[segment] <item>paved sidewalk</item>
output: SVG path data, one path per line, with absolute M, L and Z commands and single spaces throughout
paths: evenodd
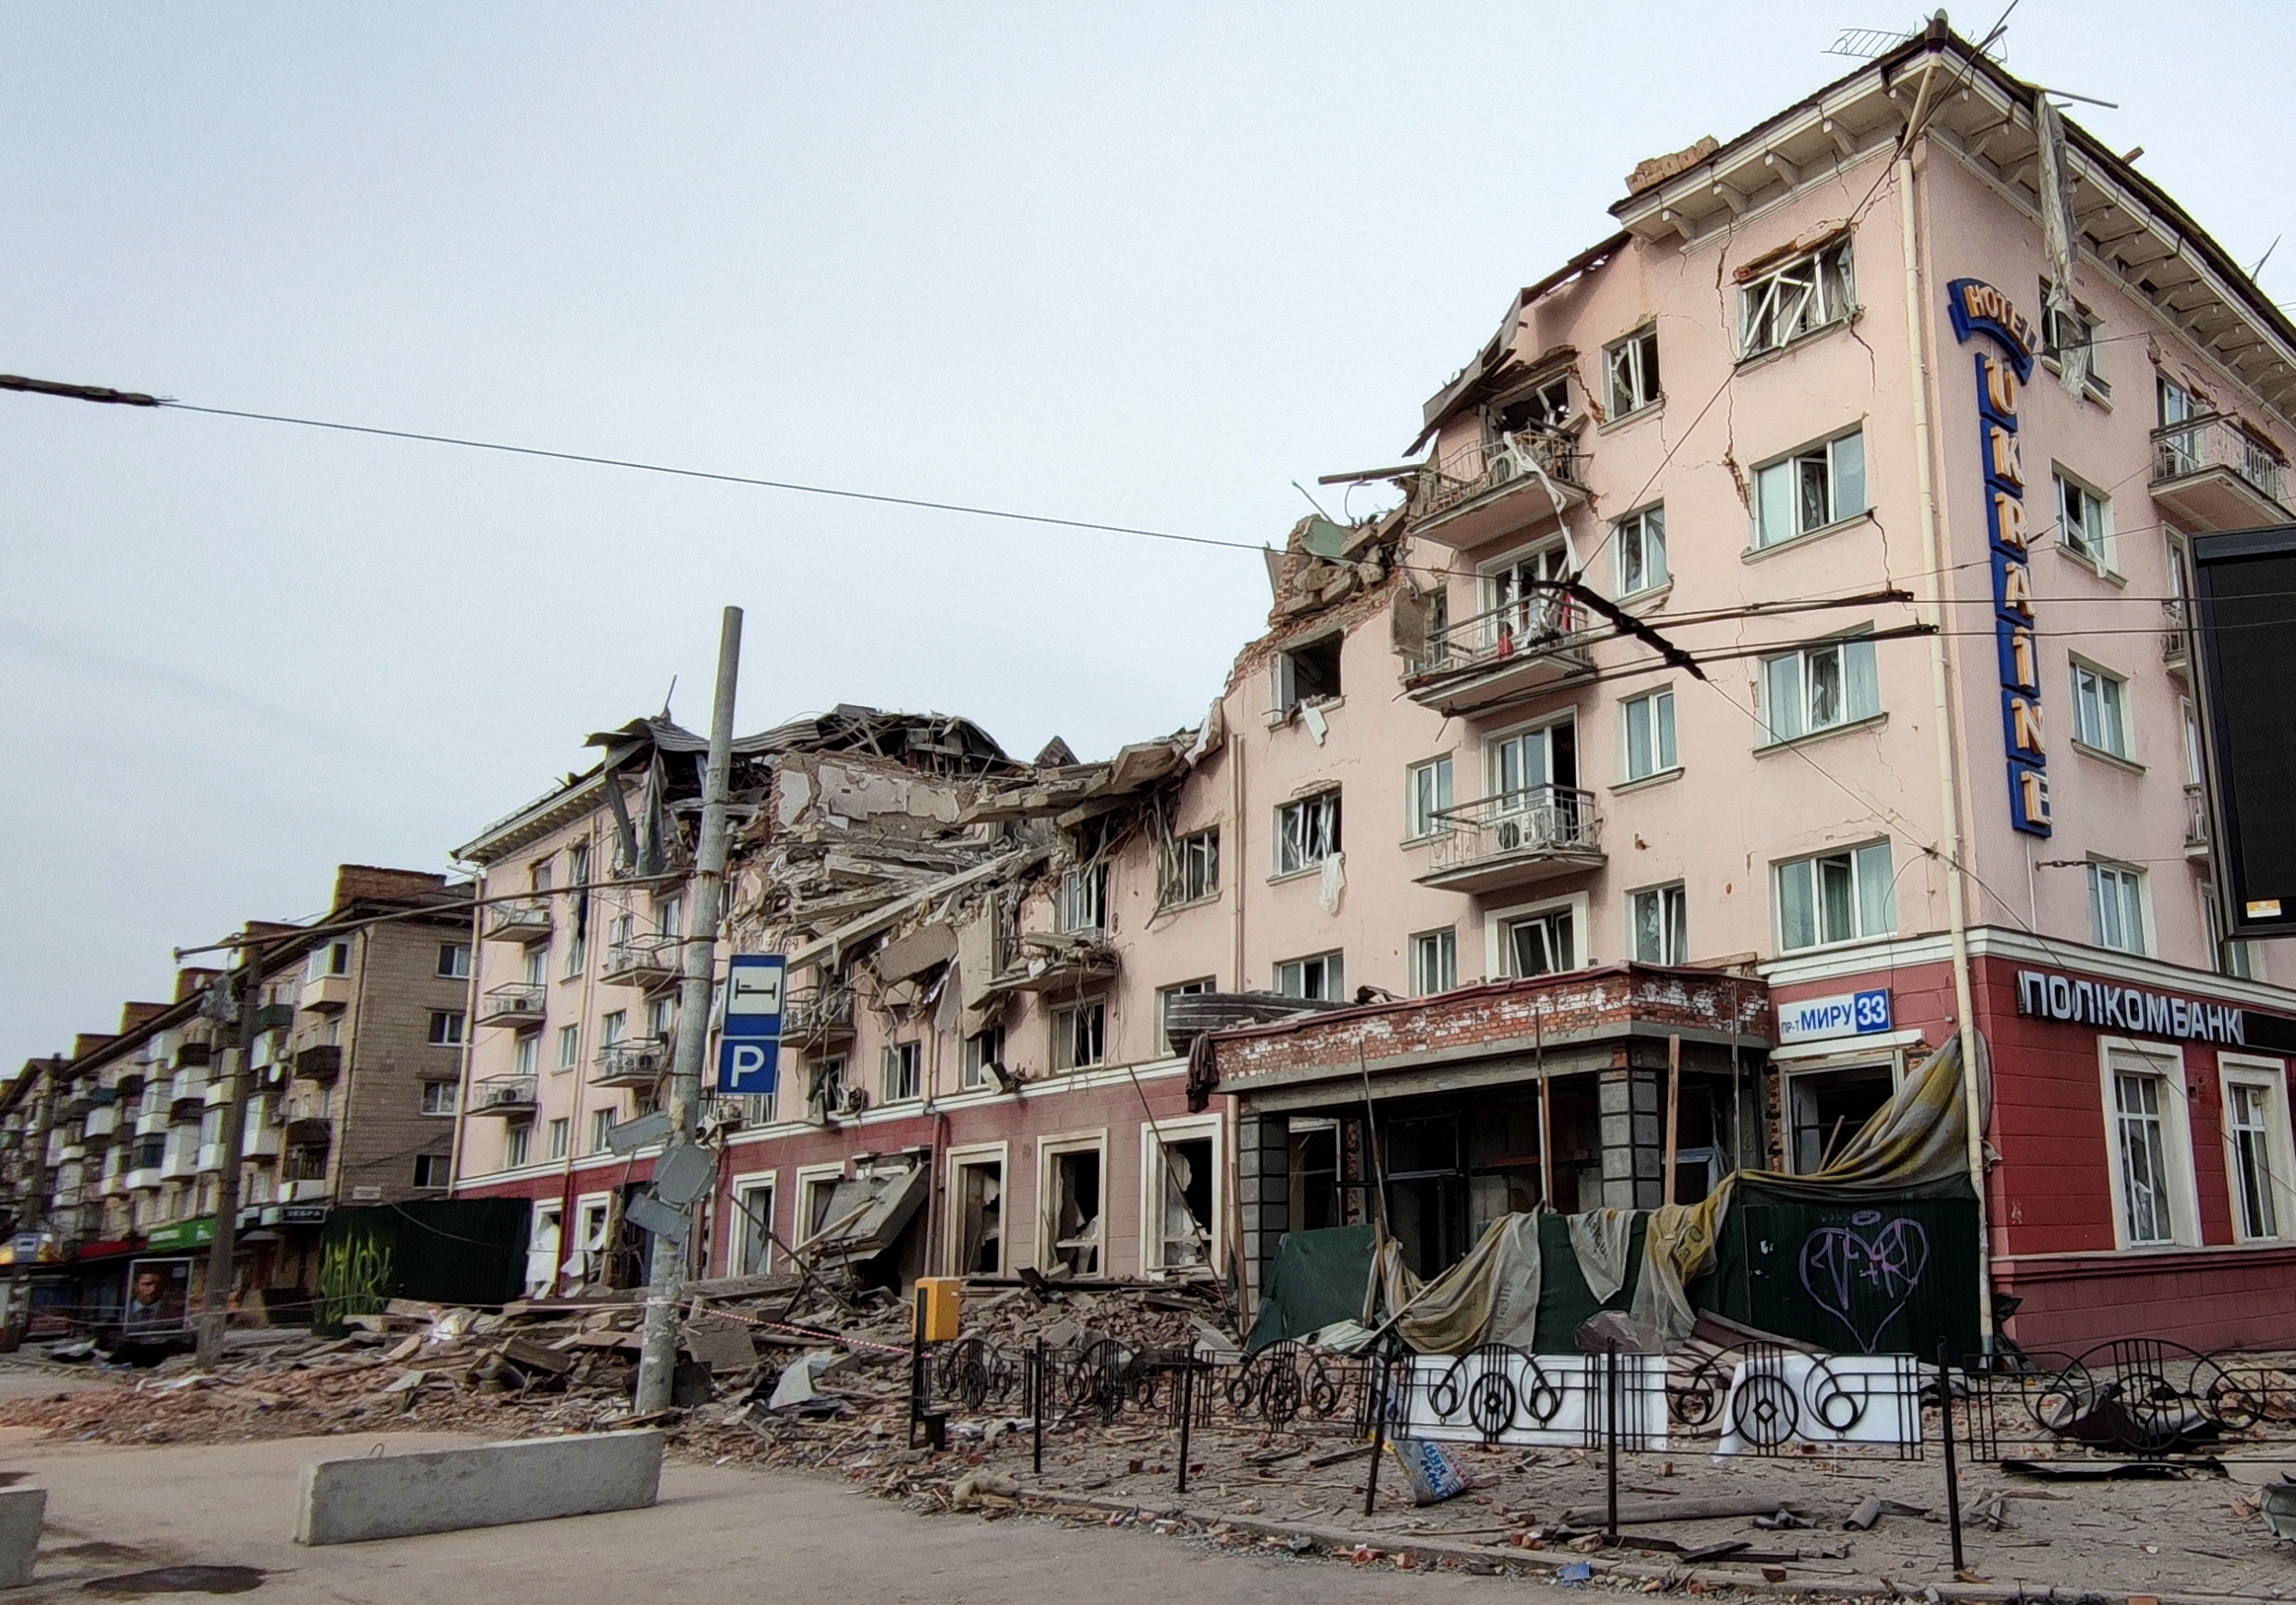
M 403 1454 L 478 1440 L 444 1434 L 394 1433 L 144 1449 L 34 1443 L 28 1429 L 0 1434 L 0 1468 L 29 1472 L 20 1485 L 49 1489 L 49 1527 L 36 1584 L 8 1599 L 90 1599 L 78 1586 L 90 1578 L 183 1563 L 257 1566 L 272 1573 L 251 1600 L 398 1604 L 544 1599 L 555 1605 L 625 1605 L 647 1599 L 834 1599 L 845 1605 L 1246 1605 L 1311 1596 L 1320 1602 L 1497 1602 L 1524 1585 L 1460 1574 L 1415 1574 L 1208 1551 L 1136 1531 L 1077 1530 L 1035 1520 L 928 1519 L 811 1477 L 751 1468 L 668 1463 L 656 1508 L 374 1543 L 302 1549 L 291 1540 L 297 1475 L 307 1460 L 369 1453 Z

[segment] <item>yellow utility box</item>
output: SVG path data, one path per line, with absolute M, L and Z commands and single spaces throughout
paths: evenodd
M 958 1336 L 961 1318 L 962 1279 L 954 1277 L 923 1277 L 915 1283 L 918 1317 L 921 1319 L 923 1341 L 933 1343 L 951 1341 Z

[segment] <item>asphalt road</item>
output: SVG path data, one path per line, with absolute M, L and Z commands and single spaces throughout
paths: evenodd
M 8 1599 L 92 1599 L 80 1586 L 94 1577 L 185 1563 L 259 1567 L 269 1574 L 251 1601 L 388 1602 L 546 1599 L 556 1605 L 641 1605 L 655 1599 L 834 1600 L 838 1605 L 1242 1605 L 1268 1600 L 1497 1602 L 1534 1585 L 1456 1574 L 1410 1573 L 1208 1549 L 1136 1530 L 1079 1530 L 1040 1520 L 924 1517 L 816 1478 L 744 1467 L 669 1464 L 655 1508 L 410 1539 L 304 1550 L 291 1539 L 298 1471 L 307 1461 L 370 1453 L 402 1454 L 478 1440 L 442 1434 L 367 1434 L 222 1445 L 135 1448 L 35 1443 L 32 1429 L 0 1429 L 0 1470 L 27 1472 L 16 1485 L 48 1489 L 48 1527 L 35 1583 Z

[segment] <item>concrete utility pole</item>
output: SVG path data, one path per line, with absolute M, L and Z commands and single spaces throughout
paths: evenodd
M 204 1369 L 220 1363 L 227 1318 L 226 1305 L 234 1273 L 245 1123 L 252 1080 L 251 1060 L 261 994 L 263 946 L 251 942 L 242 950 L 242 965 L 235 979 L 238 992 L 235 1043 L 231 1051 L 231 1090 L 221 1134 L 220 1187 L 206 1284 L 197 1324 L 197 1361 Z
M 696 857 L 692 921 L 686 937 L 670 1085 L 671 1149 L 691 1144 L 695 1131 L 708 1032 L 716 942 L 722 916 L 727 853 L 729 771 L 742 617 L 741 609 L 728 605 L 724 611 Z M 685 1264 L 693 1239 L 691 1204 L 679 1206 L 688 1224 L 683 1234 L 655 1236 L 633 1413 L 646 1416 L 670 1407 L 678 1345 L 678 1306 L 682 1301 Z

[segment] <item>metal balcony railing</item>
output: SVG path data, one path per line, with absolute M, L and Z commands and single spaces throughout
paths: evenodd
M 2155 456 L 2153 481 L 2157 485 L 2214 468 L 2229 469 L 2260 493 L 2285 507 L 2284 483 L 2287 468 L 2275 452 L 2227 415 L 2213 414 L 2166 425 L 2153 431 Z
M 522 1115 L 533 1112 L 537 1100 L 537 1077 L 529 1075 L 499 1077 L 478 1081 L 474 1084 L 471 1113 L 480 1115 Z
M 682 938 L 659 934 L 636 937 L 609 946 L 600 980 L 607 985 L 637 985 L 651 988 L 679 977 L 683 953 Z
M 667 1041 L 651 1037 L 629 1040 L 601 1048 L 595 1059 L 592 1080 L 594 1085 L 619 1085 L 649 1084 L 670 1069 L 670 1048 Z
M 478 1024 L 526 1024 L 542 1019 L 546 1012 L 547 989 L 544 986 L 519 983 L 489 988 L 481 998 L 477 1019 Z
M 817 1042 L 851 1032 L 853 1021 L 853 993 L 846 987 L 825 989 L 811 989 L 791 993 L 785 1007 L 783 1036 L 785 1040 Z
M 2170 597 L 2162 599 L 2163 626 L 2161 642 L 2164 663 L 2169 667 L 2182 667 L 2187 661 L 2189 650 L 2188 629 L 2190 618 L 2189 604 L 2183 598 Z
M 1588 623 L 1580 605 L 1560 593 L 1541 593 L 1447 625 L 1428 634 L 1426 657 L 1412 661 L 1414 673 L 1466 671 L 1543 655 L 1567 655 L 1576 662 L 1583 660 L 1583 639 Z
M 343 1065 L 343 1049 L 340 1045 L 322 1044 L 304 1048 L 295 1056 L 295 1072 L 297 1077 L 320 1081 L 331 1081 L 340 1074 Z
M 2189 783 L 2183 787 L 2186 808 L 2185 847 L 2189 850 L 2206 849 L 2209 843 L 2209 817 L 2205 787 L 2201 783 Z
M 1476 497 L 1521 479 L 1536 484 L 1539 473 L 1577 488 L 1581 484 L 1582 455 L 1575 451 L 1573 437 L 1555 431 L 1529 430 L 1464 446 L 1438 460 L 1417 477 L 1410 501 L 1414 519 L 1428 520 Z
M 1600 854 L 1600 821 L 1593 791 L 1548 785 L 1522 789 L 1433 812 L 1444 827 L 1433 848 L 1430 868 L 1439 871 L 1514 855 L 1565 854 Z
M 532 900 L 495 904 L 487 910 L 486 932 L 487 937 L 532 943 L 547 939 L 551 933 L 551 915 L 547 899 L 537 898 Z

